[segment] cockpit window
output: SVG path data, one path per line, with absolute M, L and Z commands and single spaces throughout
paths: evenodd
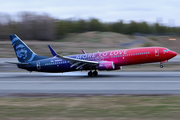
M 162 50 L 166 52 L 171 50 L 168 49 L 164 50 Z

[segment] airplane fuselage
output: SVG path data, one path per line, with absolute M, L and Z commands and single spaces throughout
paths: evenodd
M 113 70 L 120 69 L 121 66 L 129 65 L 140 64 L 156 62 L 162 62 L 170 59 L 177 55 L 175 52 L 171 51 L 166 48 L 160 47 L 146 47 L 142 48 L 126 49 L 125 49 L 110 51 L 101 52 L 84 54 L 75 55 L 67 56 L 67 57 L 76 59 L 92 61 L 96 61 L 100 63 L 103 62 L 112 62 L 110 63 L 105 65 L 105 67 L 98 66 L 97 67 L 92 69 L 105 70 Z M 55 56 L 55 57 L 48 58 L 40 60 L 32 61 L 27 65 L 18 65 L 19 68 L 25 69 L 29 71 L 49 72 L 64 72 L 81 70 L 81 68 L 77 70 L 77 66 L 73 66 L 72 68 L 72 64 L 70 61 L 66 60 L 60 58 Z M 87 71 L 88 70 L 92 68 L 87 67 Z M 111 63 L 113 64 L 111 68 Z M 107 66 L 110 65 L 110 67 Z

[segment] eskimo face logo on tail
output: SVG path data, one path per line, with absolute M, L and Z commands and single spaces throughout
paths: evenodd
M 16 46 L 15 50 L 16 48 L 16 54 L 18 58 L 22 59 L 26 59 L 27 57 L 27 51 L 24 45 L 22 44 L 18 44 L 20 45 Z
M 21 62 L 25 62 L 32 61 L 34 59 L 35 55 L 27 46 L 26 44 L 21 41 L 21 40 L 16 37 L 17 38 L 15 38 L 12 40 L 12 44 L 14 48 L 16 55 L 20 63 Z

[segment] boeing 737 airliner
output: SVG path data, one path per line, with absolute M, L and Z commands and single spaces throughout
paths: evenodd
M 31 72 L 31 71 L 48 72 L 65 72 L 72 71 L 85 70 L 89 70 L 88 75 L 89 76 L 97 76 L 98 74 L 97 70 L 117 70 L 122 68 L 122 66 L 129 65 L 140 64 L 156 62 L 160 62 L 160 67 L 162 68 L 163 67 L 162 63 L 167 61 L 177 55 L 177 53 L 166 48 L 162 47 L 148 47 L 129 49 L 125 49 L 110 51 L 101 52 L 93 53 L 87 53 L 83 50 L 82 49 L 83 54 L 66 56 L 59 55 L 54 51 L 52 47 L 48 45 L 49 48 L 53 56 L 54 57 L 48 57 L 40 56 L 34 53 L 17 35 L 13 34 L 10 37 L 13 46 L 17 57 L 19 62 L 20 63 L 10 62 L 7 63 L 17 64 L 18 68 L 25 69 Z M 91 71 L 94 70 L 93 72 Z

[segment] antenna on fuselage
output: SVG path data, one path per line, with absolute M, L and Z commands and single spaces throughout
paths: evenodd
M 83 49 L 82 52 L 83 54 L 87 54 L 86 53 Z

